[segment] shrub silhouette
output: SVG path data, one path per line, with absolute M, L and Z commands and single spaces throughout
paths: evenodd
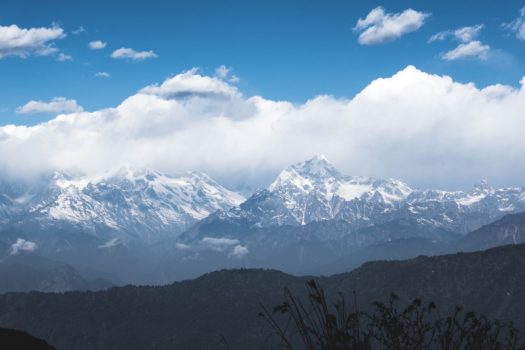
M 364 312 L 357 309 L 354 295 L 353 309 L 349 310 L 344 295 L 340 293 L 336 302 L 330 308 L 323 289 L 313 279 L 306 283 L 308 294 L 305 304 L 288 289 L 284 289 L 284 302 L 278 305 L 271 311 L 262 304 L 260 315 L 266 322 L 270 329 L 267 340 L 263 348 L 272 343 L 273 348 L 291 350 L 299 349 L 314 350 L 364 350 L 373 349 L 406 350 L 498 350 L 517 349 L 521 334 L 511 323 L 505 324 L 471 312 L 465 312 L 458 306 L 451 315 L 441 317 L 434 302 L 425 303 L 419 298 L 415 299 L 403 308 L 399 308 L 399 297 L 392 293 L 387 303 L 374 302 L 372 312 Z

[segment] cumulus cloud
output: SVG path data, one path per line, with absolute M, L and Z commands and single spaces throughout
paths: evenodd
M 156 58 L 158 57 L 156 53 L 155 52 L 151 50 L 147 51 L 137 51 L 131 48 L 123 48 L 125 47 L 115 50 L 111 55 L 111 57 L 115 59 L 129 59 L 137 61 L 141 61 L 152 58 Z
M 360 33 L 358 40 L 359 44 L 368 45 L 381 44 L 385 42 L 396 40 L 405 34 L 416 31 L 424 25 L 425 21 L 430 15 L 429 13 L 420 12 L 412 9 L 408 9 L 400 13 L 386 13 L 384 7 L 375 7 L 364 19 L 360 18 L 354 28 L 355 31 Z
M 47 102 L 43 101 L 36 101 L 32 100 L 24 105 L 17 108 L 16 112 L 19 114 L 25 114 L 48 113 L 56 114 L 65 113 L 82 112 L 83 108 L 77 104 L 77 101 L 72 99 L 67 99 L 64 97 L 54 97 L 51 101 Z
M 449 61 L 465 58 L 471 57 L 475 57 L 481 59 L 486 59 L 490 50 L 490 46 L 483 44 L 479 41 L 472 41 L 467 43 L 463 43 L 459 45 L 454 49 L 447 52 L 442 55 L 443 59 Z
M 95 77 L 99 77 L 106 78 L 110 77 L 110 74 L 108 72 L 103 71 L 95 73 Z
M 97 41 L 93 41 L 89 42 L 88 47 L 92 50 L 99 50 L 105 48 L 107 45 L 107 43 L 100 40 L 95 40 Z
M 36 250 L 37 248 L 37 244 L 33 242 L 24 240 L 25 239 L 19 238 L 18 238 L 16 242 L 10 246 L 9 250 L 9 254 L 12 255 L 16 255 L 23 251 L 28 252 L 32 252 Z
M 9 26 L 0 26 L 0 58 L 8 56 L 16 56 L 26 58 L 32 55 L 42 56 L 46 56 L 54 54 L 58 52 L 57 48 L 53 46 L 54 41 L 64 38 L 66 36 L 62 28 L 56 26 L 48 28 L 45 27 L 25 29 L 13 24 Z
M 482 177 L 500 185 L 524 185 L 525 171 L 525 140 L 522 134 L 525 129 L 525 89 L 496 84 L 483 88 L 456 82 L 451 77 L 428 74 L 410 66 L 392 76 L 375 80 L 354 97 L 349 99 L 319 96 L 300 104 L 272 100 L 259 96 L 245 96 L 234 86 L 218 78 L 203 75 L 194 69 L 166 79 L 163 83 L 145 87 L 113 108 L 60 115 L 50 121 L 32 126 L 0 126 L 0 172 L 4 176 L 28 176 L 56 170 L 85 174 L 93 174 L 130 164 L 170 173 L 198 170 L 204 171 L 221 183 L 234 188 L 244 183 L 253 187 L 267 186 L 284 166 L 324 153 L 343 173 L 401 179 L 416 187 L 465 188 Z M 203 244 L 237 246 L 238 242 L 205 240 Z

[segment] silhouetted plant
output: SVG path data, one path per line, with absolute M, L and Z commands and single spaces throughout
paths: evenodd
M 353 310 L 349 311 L 344 296 L 341 292 L 333 307 L 329 307 L 324 291 L 315 281 L 311 280 L 306 283 L 308 294 L 305 304 L 288 289 L 284 291 L 284 303 L 277 305 L 271 312 L 262 304 L 260 316 L 264 318 L 271 329 L 267 342 L 272 339 L 278 339 L 274 348 L 291 350 L 295 349 L 318 350 L 366 350 L 370 349 L 407 350 L 431 349 L 456 350 L 504 350 L 517 349 L 519 333 L 512 323 L 506 324 L 488 319 L 473 312 L 464 313 L 459 306 L 452 315 L 440 317 L 433 302 L 424 304 L 418 297 L 402 309 L 398 308 L 399 297 L 392 293 L 387 303 L 374 302 L 372 312 L 369 313 L 357 310 L 355 299 Z M 284 323 L 279 321 L 277 315 L 285 316 Z

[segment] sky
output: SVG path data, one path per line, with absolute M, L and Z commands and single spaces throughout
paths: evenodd
M 126 164 L 153 167 L 172 173 L 195 169 L 202 170 L 229 186 L 264 186 L 283 166 L 322 153 L 347 174 L 397 178 L 419 187 L 465 188 L 484 177 L 497 186 L 524 186 L 525 171 L 523 130 L 525 98 L 521 83 L 525 70 L 525 1 L 335 1 L 247 0 L 147 1 L 18 1 L 5 2 L 0 17 L 0 173 L 10 177 L 34 175 L 55 169 L 90 174 Z

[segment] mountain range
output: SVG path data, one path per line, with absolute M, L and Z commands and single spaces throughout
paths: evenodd
M 525 187 L 494 189 L 483 180 L 469 192 L 413 189 L 403 182 L 391 179 L 385 180 L 359 176 L 344 176 L 324 156 L 317 156 L 309 160 L 291 166 L 283 170 L 268 188 L 258 191 L 241 204 L 225 211 L 219 211 L 200 222 L 205 225 L 228 226 L 236 227 L 242 225 L 247 229 L 256 228 L 305 225 L 314 222 L 337 220 L 348 223 L 352 231 L 400 219 L 411 221 L 422 227 L 441 229 L 460 234 L 464 234 L 476 229 L 506 214 L 525 210 Z M 338 237 L 318 235 L 320 239 L 333 239 Z M 193 232 L 193 236 L 198 236 L 199 232 Z
M 162 283 L 195 276 L 222 267 L 261 267 L 276 268 L 293 273 L 335 272 L 339 261 L 353 259 L 352 267 L 390 246 L 404 247 L 404 257 L 416 256 L 420 252 L 444 252 L 457 251 L 459 242 L 469 234 L 509 214 L 525 211 L 525 187 L 494 189 L 483 180 L 469 192 L 415 189 L 399 180 L 343 175 L 323 155 L 286 167 L 267 188 L 258 190 L 247 198 L 222 186 L 203 173 L 196 171 L 174 176 L 151 170 L 128 167 L 100 175 L 80 176 L 56 172 L 32 181 L 0 181 L 0 241 L 12 247 L 21 240 L 34 254 L 69 265 L 80 271 L 105 271 L 117 280 L 138 283 Z M 504 239 L 499 243 L 493 242 L 483 248 L 509 242 Z

